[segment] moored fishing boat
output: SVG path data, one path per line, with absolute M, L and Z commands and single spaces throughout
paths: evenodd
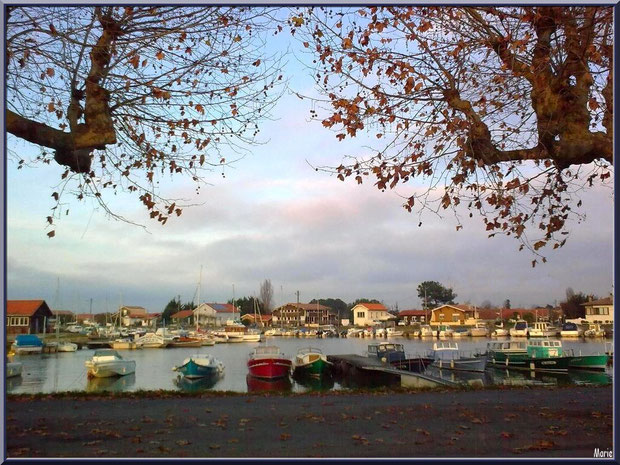
M 528 356 L 525 368 L 534 371 L 568 371 L 569 365 L 572 357 L 564 355 L 561 341 L 557 340 L 543 339 L 529 339 L 527 346 L 527 350 Z M 509 362 L 509 367 L 511 366 Z
M 132 360 L 125 360 L 115 349 L 100 349 L 95 351 L 93 357 L 85 362 L 85 366 L 87 367 L 87 375 L 90 377 L 100 377 L 121 376 L 130 374 L 135 372 L 136 362 Z
M 78 347 L 78 345 L 74 343 L 66 341 L 62 341 L 57 343 L 57 349 L 56 347 L 57 352 L 73 352 L 77 351 Z
M 331 364 L 321 350 L 317 348 L 308 347 L 299 349 L 292 364 L 293 374 L 296 376 L 305 376 L 320 377 L 328 372 Z
M 488 329 L 486 323 L 479 321 L 475 323 L 475 326 L 469 329 L 468 335 L 472 337 L 486 337 L 488 334 Z
M 173 368 L 173 371 L 177 371 L 187 378 L 191 379 L 214 376 L 221 376 L 224 372 L 224 366 L 222 362 L 209 354 L 194 354 L 184 360 L 182 364 Z
M 35 354 L 43 352 L 43 343 L 39 337 L 33 334 L 21 334 L 16 336 L 15 342 L 11 345 L 11 350 L 16 354 L 22 355 L 23 354 Z
M 404 331 L 395 327 L 390 327 L 386 329 L 386 333 L 387 337 L 395 337 L 402 336 L 404 335 Z
M 168 347 L 176 348 L 183 347 L 198 347 L 202 346 L 202 341 L 198 338 L 189 337 L 184 335 L 182 336 L 175 336 L 169 344 Z
M 470 371 L 484 372 L 486 365 L 486 357 L 481 355 L 468 357 L 462 355 L 456 342 L 441 341 L 433 344 L 433 349 L 429 354 L 429 358 L 433 358 L 432 366 L 442 369 Z
M 515 324 L 515 326 L 509 330 L 509 333 L 511 337 L 527 337 L 528 325 L 527 321 L 523 320 L 518 320 Z
M 411 358 L 407 358 L 403 344 L 388 342 L 377 343 L 369 344 L 367 352 L 368 356 L 373 358 L 375 357 L 381 361 L 390 365 L 395 368 L 407 371 L 420 373 L 434 361 L 431 358 L 419 356 Z
M 552 327 L 549 322 L 536 321 L 538 322 L 531 323 L 533 324 L 527 328 L 527 333 L 529 337 L 549 337 L 556 336 L 556 329 Z
M 439 325 L 438 329 L 437 330 L 437 337 L 440 338 L 452 337 L 454 330 L 452 330 L 449 326 L 445 325 Z
M 425 337 L 434 337 L 435 333 L 430 325 L 421 325 L 420 328 L 420 337 L 424 338 Z
M 527 349 L 527 342 L 523 340 L 524 341 L 495 341 L 487 343 L 487 363 L 496 366 L 508 366 L 509 362 L 514 365 L 521 365 L 525 366 L 526 360 L 528 358 Z
M 119 350 L 133 350 L 141 348 L 141 345 L 135 341 L 128 338 L 121 338 L 115 340 L 111 342 L 112 349 Z
M 583 333 L 585 337 L 603 337 L 605 336 L 605 332 L 601 326 L 600 324 L 590 323 L 587 329 Z
M 566 353 L 572 355 L 572 357 L 569 363 L 569 370 L 576 370 L 605 371 L 609 362 L 609 355 L 604 353 L 583 355 L 580 350 L 578 356 L 572 349 Z
M 278 346 L 260 346 L 255 348 L 251 354 L 247 363 L 249 374 L 255 377 L 261 378 L 272 379 L 284 377 L 288 376 L 292 365 L 292 361 L 282 353 Z
M 136 343 L 140 345 L 144 348 L 164 348 L 168 346 L 171 340 L 166 339 L 163 335 L 150 332 L 135 340 Z
M 567 337 L 568 338 L 576 337 L 580 337 L 582 334 L 578 327 L 575 323 L 571 322 L 565 322 L 562 326 L 562 328 L 560 332 L 560 336 L 563 338 Z

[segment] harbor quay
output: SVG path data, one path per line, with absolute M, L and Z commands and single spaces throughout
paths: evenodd
M 574 458 L 613 457 L 613 386 L 602 386 L 519 387 L 420 390 L 390 389 L 292 394 L 271 393 L 251 394 L 206 392 L 194 395 L 167 391 L 145 391 L 101 394 L 63 393 L 44 395 L 9 394 L 5 400 L 7 458 L 58 458 L 81 457 L 108 458 L 266 458 L 270 457 L 307 458 L 318 457 L 455 458 Z

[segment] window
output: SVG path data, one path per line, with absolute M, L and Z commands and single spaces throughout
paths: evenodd
M 360 318 L 364 318 L 364 313 L 363 311 L 359 311 L 358 313 L 357 311 L 357 317 Z
M 452 321 L 455 322 L 459 322 L 460 318 L 458 314 L 453 314 L 452 317 Z
M 445 314 L 441 313 L 439 315 L 439 321 L 443 321 L 444 319 L 444 315 Z

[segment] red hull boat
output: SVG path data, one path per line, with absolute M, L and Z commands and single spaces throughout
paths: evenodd
M 277 346 L 262 346 L 254 349 L 247 363 L 250 375 L 258 378 L 269 379 L 275 379 L 289 376 L 292 361 L 282 354 Z

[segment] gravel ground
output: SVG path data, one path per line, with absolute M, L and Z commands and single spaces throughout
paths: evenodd
M 191 396 L 160 392 L 142 392 L 119 395 L 62 395 L 42 396 L 8 395 L 5 406 L 7 456 L 11 458 L 45 457 L 154 458 L 200 457 L 204 458 L 343 457 L 458 458 L 593 457 L 594 450 L 607 451 L 613 448 L 613 390 L 611 386 L 595 387 L 573 386 L 557 388 L 524 388 L 410 392 L 402 391 L 342 392 L 290 395 L 264 394 L 206 394 Z

